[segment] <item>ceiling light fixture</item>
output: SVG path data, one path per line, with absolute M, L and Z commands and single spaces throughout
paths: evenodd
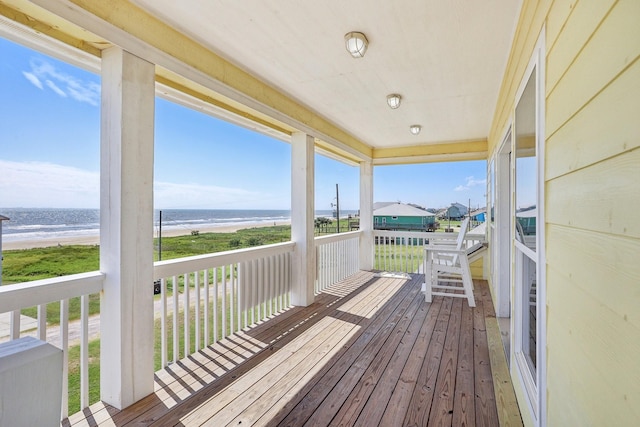
M 359 58 L 363 57 L 367 49 L 368 45 L 368 41 L 366 37 L 363 33 L 359 32 L 350 32 L 344 35 L 345 42 L 345 46 L 348 52 L 355 58 Z
M 410 131 L 413 135 L 417 135 L 419 134 L 421 130 L 421 126 L 419 125 L 411 125 L 410 127 Z
M 391 94 L 387 96 L 387 103 L 391 109 L 397 109 L 400 105 L 401 99 L 402 99 L 401 95 L 397 94 Z

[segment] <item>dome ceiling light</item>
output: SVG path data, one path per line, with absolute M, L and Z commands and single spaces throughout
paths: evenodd
M 417 135 L 419 134 L 421 130 L 421 126 L 419 125 L 411 125 L 410 127 L 410 131 L 413 135 Z
M 359 32 L 350 32 L 344 35 L 346 50 L 350 53 L 352 57 L 357 58 L 362 58 L 367 50 L 368 45 L 368 41 L 366 37 L 363 33 Z
M 398 94 L 391 94 L 387 96 L 387 103 L 391 109 L 397 109 L 400 105 L 402 97 Z

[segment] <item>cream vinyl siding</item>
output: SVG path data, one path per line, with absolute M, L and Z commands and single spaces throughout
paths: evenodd
M 636 0 L 604 1 L 581 1 L 575 2 L 559 2 L 551 8 L 549 18 L 560 15 L 547 35 L 546 134 L 546 187 L 547 289 L 548 425 L 606 425 L 627 426 L 640 425 L 640 88 L 640 2 Z M 563 4 L 573 3 L 567 15 Z
M 545 136 L 545 212 L 547 316 L 547 426 L 606 425 L 625 426 L 640 425 L 640 24 L 640 0 L 557 0 L 553 1 L 524 1 L 489 140 L 489 152 L 495 152 L 501 134 L 511 121 L 516 89 L 522 78 L 536 39 L 546 29 Z M 524 393 L 515 377 L 514 383 L 526 425 L 534 425 L 524 408 Z

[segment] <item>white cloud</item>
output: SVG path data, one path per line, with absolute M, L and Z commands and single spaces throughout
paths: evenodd
M 62 208 L 99 208 L 100 192 L 100 181 L 99 172 L 89 171 L 77 168 L 44 162 L 17 162 L 0 160 L 0 207 L 17 207 L 34 208 L 39 207 Z M 180 184 L 165 182 L 156 182 L 154 190 L 154 203 L 159 208 L 198 208 L 243 209 L 261 208 L 266 209 L 281 209 L 289 205 L 288 194 L 281 200 L 272 195 L 243 189 L 196 184 Z
M 0 182 L 0 206 L 7 207 L 29 207 L 76 208 L 89 207 L 94 208 L 99 206 L 99 173 L 76 168 L 43 162 L 15 162 L 0 160 L 0 168 L 2 175 Z
M 23 75 L 33 84 L 43 90 L 42 80 L 44 80 L 47 86 L 58 95 L 64 97 L 68 96 L 75 100 L 95 106 L 99 106 L 101 89 L 100 84 L 93 81 L 86 81 L 58 70 L 53 64 L 40 58 L 35 58 L 30 61 L 31 71 L 23 71 Z
M 194 184 L 181 184 L 165 182 L 156 182 L 154 189 L 154 204 L 159 207 L 168 208 L 210 208 L 247 209 L 265 206 L 265 201 L 270 206 L 271 197 L 270 195 L 238 188 L 223 187 L 210 185 Z M 282 206 L 280 203 L 273 206 Z
M 39 88 L 39 89 L 43 89 L 43 86 L 41 82 L 38 78 L 37 76 L 32 73 L 24 71 L 23 74 L 26 79 L 35 86 Z
M 58 87 L 55 83 L 50 80 L 46 80 L 45 83 L 45 84 L 57 94 L 62 97 L 67 97 L 67 94 Z
M 465 191 L 470 189 L 473 187 L 480 185 L 486 185 L 486 179 L 483 179 L 479 180 L 474 178 L 476 177 L 472 176 L 470 176 L 465 178 L 466 182 L 467 183 L 463 185 L 459 185 L 454 188 L 454 191 L 460 192 L 461 191 Z

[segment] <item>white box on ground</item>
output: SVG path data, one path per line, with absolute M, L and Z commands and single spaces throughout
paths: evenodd
M 62 350 L 52 345 L 32 337 L 26 337 L 0 344 L 0 426 L 24 427 L 43 426 L 54 426 L 59 427 L 61 410 L 62 374 Z

